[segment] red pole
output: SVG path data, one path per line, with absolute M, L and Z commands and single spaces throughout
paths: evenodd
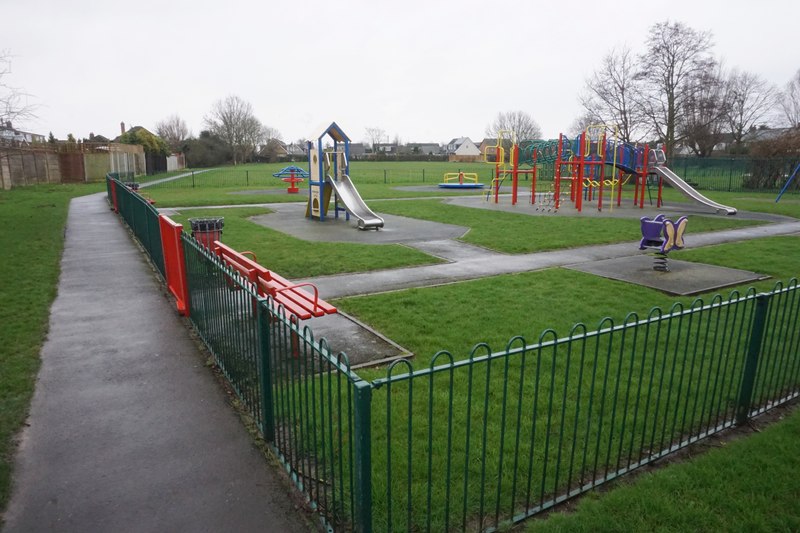
M 498 145 L 496 148 L 496 155 L 495 190 L 495 204 L 499 203 L 500 174 L 501 154 L 501 149 L 500 144 L 502 141 L 500 138 L 498 141 Z
M 532 173 L 531 196 L 531 205 L 535 204 L 536 189 L 537 171 L 537 163 L 538 149 L 534 147 L 532 155 L 532 162 L 533 166 Z
M 604 132 L 601 139 L 598 139 L 598 148 L 600 148 L 600 155 L 598 156 L 599 174 L 599 188 L 598 211 L 602 211 L 604 187 L 605 163 L 605 159 L 606 137 Z
M 562 154 L 562 140 L 563 134 L 560 133 L 558 142 L 556 166 L 554 170 L 554 187 L 555 201 L 554 205 L 556 210 L 560 208 L 560 196 L 561 176 Z
M 518 145 L 514 144 L 512 145 L 513 157 L 512 180 L 512 205 L 516 205 L 517 201 L 518 185 L 518 176 L 519 154 Z
M 578 167 L 577 177 L 572 179 L 577 179 L 576 208 L 578 212 L 582 212 L 583 188 L 583 184 L 585 169 L 585 150 L 584 146 L 585 138 L 585 131 L 580 136 L 579 146 Z

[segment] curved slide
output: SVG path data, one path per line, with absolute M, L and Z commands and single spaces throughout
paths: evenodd
M 384 220 L 369 209 L 359 194 L 349 177 L 345 173 L 338 181 L 329 176 L 326 177 L 326 182 L 331 186 L 343 203 L 348 212 L 358 219 L 358 225 L 359 229 L 378 229 L 384 226 Z
M 723 213 L 727 215 L 735 215 L 738 211 L 734 208 L 720 204 L 709 199 L 701 194 L 668 168 L 665 166 L 654 166 L 653 171 L 659 176 L 686 196 L 694 201 L 711 208 L 719 213 Z

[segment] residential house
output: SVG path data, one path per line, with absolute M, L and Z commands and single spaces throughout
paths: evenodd
M 464 162 L 476 162 L 481 160 L 481 153 L 478 147 L 467 137 L 453 138 L 447 145 L 446 150 L 449 161 Z
M 365 158 L 365 156 L 371 152 L 368 148 L 364 143 L 349 143 L 349 155 L 351 160 L 356 160 Z
M 256 160 L 260 162 L 274 162 L 280 160 L 287 159 L 288 153 L 288 147 L 285 143 L 278 139 L 273 138 L 268 140 L 266 144 L 260 145 L 256 151 Z
M 4 124 L 0 124 L 0 141 L 9 144 L 16 143 L 24 145 L 35 143 L 44 143 L 47 138 L 43 135 L 27 132 L 14 128 L 11 122 L 7 120 Z
M 286 153 L 293 158 L 298 157 L 302 157 L 307 155 L 307 146 L 306 142 L 296 142 L 285 145 Z
M 391 142 L 393 143 L 374 143 L 373 149 L 375 153 L 382 153 L 390 156 L 397 155 L 399 147 L 397 143 Z
M 412 154 L 425 155 L 439 155 L 441 152 L 441 146 L 437 143 L 407 143 L 404 148 L 404 153 Z

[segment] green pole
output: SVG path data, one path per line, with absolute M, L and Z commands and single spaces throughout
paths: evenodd
M 734 159 L 730 157 L 729 176 L 729 181 L 728 192 L 731 192 L 732 188 L 732 177 L 733 173 Z
M 249 170 L 246 170 L 246 185 L 249 186 Z
M 371 385 L 364 381 L 358 381 L 353 384 L 355 396 L 354 401 L 354 449 L 355 455 L 354 487 L 355 493 L 355 532 L 360 533 L 372 533 L 372 498 L 371 475 L 372 471 L 371 458 Z
M 761 348 L 771 294 L 761 293 L 756 296 L 756 306 L 750 336 L 750 340 L 742 378 L 741 386 L 736 408 L 736 423 L 740 425 L 748 421 L 758 364 L 759 355 Z
M 270 321 L 268 305 L 264 300 L 256 299 L 259 351 L 260 386 L 261 390 L 260 400 L 261 404 L 261 416 L 262 434 L 265 440 L 269 442 L 273 442 L 275 438 L 274 430 L 273 401 L 271 382 L 272 384 L 270 353 Z
M 387 182 L 387 170 L 385 169 L 383 170 L 384 178 L 384 184 L 388 183 Z
M 424 184 L 425 180 L 425 170 L 423 167 L 422 172 L 422 181 Z
M 194 171 L 191 172 L 192 182 L 192 188 L 196 187 L 195 186 L 195 178 Z

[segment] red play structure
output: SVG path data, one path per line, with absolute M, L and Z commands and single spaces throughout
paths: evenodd
M 510 132 L 499 132 L 496 145 L 488 147 L 484 155 L 485 161 L 496 165 L 492 184 L 494 202 L 498 203 L 501 184 L 511 177 L 511 201 L 513 206 L 518 202 L 519 176 L 530 176 L 531 186 L 531 204 L 535 204 L 546 196 L 551 198 L 556 210 L 561 206 L 561 195 L 568 190 L 570 199 L 578 212 L 582 211 L 584 201 L 597 201 L 597 209 L 602 211 L 605 193 L 610 190 L 612 205 L 621 205 L 623 188 L 631 178 L 634 182 L 634 204 L 643 209 L 650 150 L 648 145 L 637 145 L 608 138 L 606 126 L 590 126 L 572 141 L 561 133 L 558 140 L 539 141 L 530 140 L 517 143 Z M 542 165 L 553 163 L 553 182 L 551 190 L 545 193 L 537 192 L 537 184 Z M 658 206 L 661 205 L 662 181 L 658 180 Z M 491 153 L 494 161 L 488 160 Z

